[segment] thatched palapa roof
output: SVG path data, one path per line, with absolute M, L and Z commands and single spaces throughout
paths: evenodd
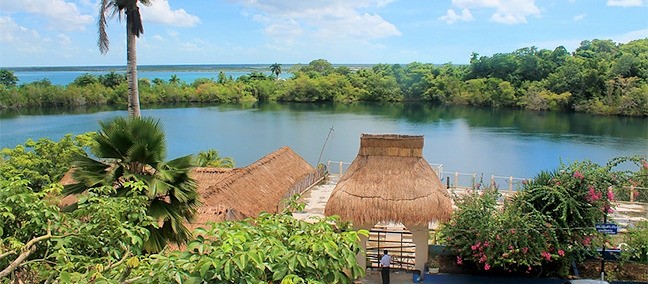
M 190 176 L 196 180 L 200 205 L 197 209 L 195 217 L 190 228 L 211 221 L 215 222 L 240 220 L 250 217 L 255 217 L 262 212 L 276 212 L 280 207 L 281 202 L 296 184 L 316 170 L 300 156 L 288 147 L 282 147 L 245 167 L 232 169 L 226 168 L 196 167 L 191 170 Z M 62 199 L 59 206 L 64 207 L 79 201 L 76 195 L 69 195 Z M 60 182 L 64 185 L 75 183 L 73 176 L 74 169 L 70 169 Z
M 382 222 L 398 222 L 408 225 L 426 225 L 434 220 L 444 221 L 449 219 L 452 213 L 451 200 L 447 191 L 427 161 L 422 156 L 423 142 L 423 136 L 415 136 L 388 134 L 376 135 L 362 134 L 359 153 L 334 189 L 324 211 L 326 215 L 338 215 L 344 220 L 350 221 L 357 225 L 372 225 Z
M 247 167 L 234 169 L 210 168 L 195 168 L 192 172 L 192 177 L 196 179 L 198 186 L 198 191 L 202 205 L 198 208 L 195 223 L 204 223 L 208 221 L 224 221 L 239 220 L 248 217 L 255 217 L 262 212 L 276 212 L 279 208 L 279 204 L 292 187 L 308 175 L 316 170 L 302 158 L 288 147 L 283 147 L 269 154 Z

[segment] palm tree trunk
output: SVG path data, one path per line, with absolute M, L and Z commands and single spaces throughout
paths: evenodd
M 130 116 L 138 118 L 141 117 L 140 108 L 138 85 L 137 67 L 136 56 L 136 43 L 137 37 L 133 34 L 131 26 L 132 26 L 132 21 L 130 17 L 127 17 L 127 70 L 128 92 L 128 111 Z

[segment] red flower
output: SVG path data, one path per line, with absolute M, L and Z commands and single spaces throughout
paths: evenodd
M 457 258 L 456 262 L 458 265 L 462 265 L 463 263 L 462 258 L 461 256 L 457 256 Z
M 484 267 L 485 270 L 489 270 L 491 267 L 487 262 Z
M 580 172 L 577 170 L 576 170 L 573 175 L 574 178 L 577 178 L 582 180 L 584 177 L 584 175 Z
M 544 259 L 545 257 L 545 260 L 550 261 L 551 259 L 551 255 L 550 253 L 545 251 L 546 252 L 542 252 L 541 255 Z
M 558 253 L 559 256 L 563 257 L 565 254 L 564 250 L 560 249 L 559 249 L 557 253 Z

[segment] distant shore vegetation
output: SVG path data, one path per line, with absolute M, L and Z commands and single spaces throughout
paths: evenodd
M 491 56 L 482 56 L 473 52 L 469 65 L 439 65 L 415 62 L 404 65 L 396 64 L 378 64 L 368 68 L 350 68 L 346 66 L 335 66 L 322 58 L 305 65 L 294 65 L 288 71 L 293 77 L 283 80 L 277 76 L 254 72 L 234 79 L 221 72 L 216 79 L 201 78 L 185 83 L 175 75 L 170 78 L 139 79 L 140 99 L 143 107 L 154 104 L 187 102 L 196 103 L 236 103 L 250 101 L 323 102 L 354 102 L 358 101 L 413 102 L 491 107 L 507 107 L 533 110 L 570 111 L 609 115 L 648 116 L 648 38 L 622 44 L 607 40 L 584 40 L 572 54 L 561 46 L 552 50 L 527 47 L 508 53 L 498 53 Z M 102 75 L 83 74 L 66 86 L 54 85 L 46 79 L 20 85 L 11 71 L 0 70 L 0 109 L 19 109 L 53 107 L 71 107 L 95 105 L 126 105 L 128 88 L 125 75 L 114 72 Z

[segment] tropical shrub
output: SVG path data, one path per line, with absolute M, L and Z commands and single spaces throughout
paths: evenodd
M 614 189 L 626 183 L 630 173 L 612 170 L 622 159 L 614 159 L 604 166 L 587 161 L 563 165 L 556 171 L 539 173 L 533 180 L 526 181 L 519 192 L 511 199 L 505 199 L 501 207 L 497 205 L 498 194 L 490 189 L 477 194 L 470 195 L 458 201 L 458 209 L 450 222 L 443 227 L 442 234 L 447 237 L 446 242 L 458 256 L 457 263 L 467 261 L 478 265 L 479 269 L 488 270 L 523 272 L 539 271 L 544 267 L 550 267 L 561 275 L 567 274 L 572 259 L 581 260 L 588 254 L 593 254 L 595 250 L 593 239 L 599 236 L 595 229 L 595 224 L 603 222 L 605 214 L 613 212 Z
M 500 195 L 495 189 L 487 189 L 478 193 L 472 193 L 458 200 L 457 204 L 458 208 L 455 212 L 451 221 L 443 226 L 441 231 L 442 235 L 446 237 L 444 241 L 456 255 L 456 262 L 460 265 L 476 265 L 478 269 L 485 271 L 491 271 L 523 273 L 537 273 L 542 265 L 565 256 L 564 250 L 556 246 L 557 242 L 556 232 L 547 221 L 545 217 L 538 213 L 526 214 L 506 200 L 503 207 L 496 203 Z
M 72 161 L 76 155 L 84 153 L 84 148 L 91 145 L 92 133 L 74 136 L 68 134 L 56 142 L 46 138 L 42 138 L 36 141 L 29 139 L 23 145 L 19 145 L 14 148 L 3 148 L 0 152 L 0 177 L 8 180 L 17 176 L 21 177 L 28 182 L 28 186 L 35 191 L 39 191 L 43 188 L 48 186 L 52 183 L 57 183 L 69 169 Z
M 210 223 L 207 228 L 199 228 L 195 230 L 196 239 L 190 242 L 184 252 L 177 251 L 164 255 L 153 255 L 147 262 L 149 266 L 143 266 L 132 275 L 142 275 L 142 283 L 323 283 L 352 283 L 353 279 L 364 276 L 364 270 L 356 261 L 356 254 L 360 252 L 358 241 L 360 235 L 368 235 L 367 231 L 349 231 L 344 227 L 340 229 L 338 219 L 329 217 L 313 223 L 295 219 L 288 214 L 272 214 L 262 213 L 258 218 L 235 222 Z
M 624 242 L 627 246 L 621 247 L 622 251 L 622 259 L 628 261 L 636 261 L 642 263 L 648 264 L 648 221 L 642 221 L 637 223 L 635 227 L 629 228 L 628 231 L 624 236 Z
M 107 198 L 103 191 L 114 190 L 106 187 L 89 189 L 87 193 L 79 197 L 78 210 L 69 214 L 60 211 L 57 205 L 60 194 L 61 186 L 55 183 L 40 191 L 33 191 L 26 180 L 15 177 L 8 180 L 0 178 L 0 256 L 0 278 L 22 283 L 41 283 L 58 279 L 63 283 L 86 283 L 97 280 L 104 275 L 116 274 L 115 280 L 124 272 L 122 267 L 128 258 L 139 253 L 149 234 L 145 227 L 155 221 L 146 215 L 146 200 L 145 196 L 130 195 L 119 198 Z M 126 186 L 141 188 L 141 186 L 133 183 Z

